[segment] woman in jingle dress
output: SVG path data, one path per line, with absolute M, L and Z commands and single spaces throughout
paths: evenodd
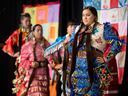
M 21 21 L 20 28 L 18 30 L 14 31 L 12 35 L 7 39 L 5 43 L 7 44 L 3 47 L 3 50 L 4 52 L 9 54 L 9 55 L 13 57 L 17 57 L 15 64 L 17 68 L 18 69 L 14 72 L 16 76 L 16 79 L 13 80 L 13 85 L 14 83 L 15 88 L 12 88 L 14 94 L 15 92 L 17 96 L 20 96 L 20 93 L 21 95 L 24 89 L 23 87 L 24 85 L 24 79 L 23 81 L 24 77 L 23 72 L 24 71 L 20 64 L 20 59 L 19 61 L 20 57 L 20 52 L 22 45 L 28 41 L 28 36 L 31 31 L 31 23 L 30 19 L 31 19 L 30 15 L 27 13 L 23 14 L 22 12 L 21 17 Z M 13 47 L 16 43 L 18 47 L 18 52 L 14 53 Z M 21 89 L 22 86 L 22 91 Z
M 71 96 L 101 96 L 103 95 L 103 91 L 106 86 L 108 86 L 108 84 L 112 78 L 111 74 L 108 74 L 109 70 L 104 69 L 107 68 L 107 64 L 105 64 L 105 62 L 107 62 L 111 60 L 111 56 L 115 55 L 120 51 L 122 47 L 122 43 L 121 41 L 114 33 L 111 29 L 112 28 L 111 25 L 107 25 L 99 24 L 97 21 L 97 12 L 95 8 L 90 6 L 89 6 L 82 10 L 82 24 L 81 22 L 80 26 L 76 27 L 75 32 L 72 34 L 71 39 L 68 45 L 68 50 L 72 57 L 71 68 L 68 79 L 68 87 L 72 88 L 71 89 Z M 105 57 L 103 57 L 105 53 L 104 54 L 104 50 L 106 43 L 111 44 L 110 50 L 109 51 Z M 100 68 L 100 65 L 101 65 L 104 67 L 99 71 L 97 73 L 96 68 Z M 103 77 L 101 79 L 97 76 L 101 76 L 99 74 L 103 75 Z M 101 83 L 106 80 L 109 80 L 105 83 Z
M 33 36 L 34 34 L 33 40 L 31 40 L 25 44 L 23 46 L 21 52 L 21 64 L 22 66 L 25 70 L 25 79 L 24 79 L 26 83 L 26 90 L 28 90 L 26 95 L 29 96 L 49 96 L 49 80 L 48 65 L 47 61 L 48 60 L 48 61 L 52 67 L 56 68 L 57 69 L 56 63 L 52 55 L 48 55 L 47 58 L 47 60 L 44 58 L 44 52 L 46 48 L 50 46 L 49 42 L 42 36 L 43 32 L 42 30 L 42 26 L 38 24 L 33 27 Z M 32 79 L 31 77 L 32 75 Z M 30 87 L 29 85 L 30 83 Z

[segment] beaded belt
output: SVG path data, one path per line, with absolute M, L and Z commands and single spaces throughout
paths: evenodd
M 40 61 L 42 62 L 38 61 L 39 65 L 38 68 L 42 67 L 46 67 L 46 62 L 44 61 Z
M 103 53 L 101 51 L 97 50 L 92 50 L 92 54 L 93 58 L 98 57 L 104 56 L 103 55 Z M 81 58 L 87 58 L 87 55 L 86 50 L 82 50 L 78 51 L 78 56 L 76 57 Z

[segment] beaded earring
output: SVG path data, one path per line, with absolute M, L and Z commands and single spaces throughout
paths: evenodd
M 32 40 L 36 40 L 34 36 L 33 36 Z

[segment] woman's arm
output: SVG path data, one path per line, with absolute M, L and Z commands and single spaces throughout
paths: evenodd
M 15 30 L 17 31 L 13 31 L 15 32 L 7 39 L 5 43 L 7 44 L 3 47 L 3 49 L 2 50 L 7 53 L 11 56 L 13 56 L 14 52 L 12 46 L 13 48 L 13 45 L 17 43 L 19 34 L 19 30 Z
M 114 59 L 114 55 L 115 57 L 117 53 L 119 53 L 122 47 L 122 44 L 125 42 L 123 42 L 119 39 L 117 35 L 115 35 L 115 33 L 111 30 L 112 26 L 110 25 L 105 25 L 104 28 L 104 33 L 103 31 L 104 39 L 105 39 L 107 44 L 110 44 L 110 46 L 108 46 L 109 51 L 108 49 L 107 52 L 104 53 L 104 57 L 106 57 L 109 62 L 113 57 Z
M 54 58 L 53 54 L 49 54 L 51 55 L 47 55 L 46 57 L 51 66 L 55 68 L 57 64 Z M 47 48 L 51 45 L 49 43 L 43 36 L 45 47 Z

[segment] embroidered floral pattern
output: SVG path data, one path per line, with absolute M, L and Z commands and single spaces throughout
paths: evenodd
M 97 39 L 94 40 L 99 44 L 102 43 L 101 37 L 100 37 Z

